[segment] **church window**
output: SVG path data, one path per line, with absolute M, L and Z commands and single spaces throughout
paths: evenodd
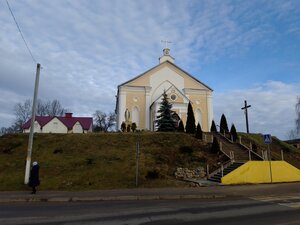
M 137 106 L 135 106 L 132 111 L 132 122 L 136 123 L 137 126 L 139 126 L 139 119 L 140 121 L 139 114 L 139 110 Z
M 172 101 L 175 101 L 177 99 L 177 95 L 176 94 L 172 94 L 170 97 Z

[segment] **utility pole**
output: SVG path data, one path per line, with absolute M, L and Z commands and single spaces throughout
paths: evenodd
M 139 167 L 138 163 L 139 159 L 139 141 L 137 141 L 136 144 L 136 187 L 138 187 L 138 175 Z
M 40 65 L 38 62 L 36 72 L 35 86 L 33 99 L 32 112 L 31 122 L 30 133 L 29 137 L 27 154 L 26 163 L 25 176 L 24 183 L 27 184 L 28 184 L 29 180 L 30 170 L 31 161 L 32 149 L 33 142 L 34 126 L 36 110 L 37 97 L 38 93 L 39 80 L 40 72 Z
M 246 119 L 246 125 L 247 133 L 249 133 L 249 129 L 248 118 L 248 110 L 247 110 L 250 106 L 251 108 L 251 105 L 247 105 L 247 101 L 246 100 L 244 101 L 245 105 L 243 108 L 240 109 L 244 110 Z

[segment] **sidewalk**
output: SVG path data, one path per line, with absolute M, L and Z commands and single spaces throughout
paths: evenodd
M 283 195 L 300 195 L 300 182 L 296 183 L 267 184 L 253 185 L 245 185 L 223 186 L 198 187 L 196 188 L 162 188 L 144 189 L 140 188 L 134 189 L 108 190 L 73 192 L 61 191 L 38 191 L 37 195 L 32 195 L 27 191 L 0 192 L 0 203 L 19 202 L 69 202 L 92 201 L 101 201 L 124 200 L 159 200 L 182 199 L 207 199 L 222 198 L 245 197 L 250 197 L 266 195 L 278 196 Z

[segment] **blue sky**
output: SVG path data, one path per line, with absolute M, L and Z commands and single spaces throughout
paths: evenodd
M 130 79 L 157 65 L 163 49 L 162 39 L 172 40 L 171 53 L 177 65 L 214 89 L 214 118 L 218 124 L 221 114 L 225 113 L 229 124 L 235 123 L 238 131 L 245 131 L 244 115 L 241 108 L 245 99 L 252 105 L 249 111 L 250 131 L 258 133 L 270 133 L 286 140 L 289 130 L 293 129 L 296 116 L 294 106 L 300 93 L 300 1 L 262 1 L 219 1 L 215 0 L 205 1 L 170 1 L 123 0 L 111 1 L 55 0 L 51 1 L 41 0 L 29 0 L 25 1 L 9 0 L 11 7 L 34 56 L 42 65 L 39 98 L 47 100 L 59 99 L 64 106 L 79 116 L 91 116 L 95 110 L 110 111 L 114 110 L 117 85 Z M 0 0 L 0 127 L 9 125 L 14 121 L 13 108 L 16 103 L 32 98 L 35 72 L 36 67 L 25 47 L 7 7 L 5 0 Z

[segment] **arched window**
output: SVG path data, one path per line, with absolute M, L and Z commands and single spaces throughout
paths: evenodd
M 134 108 L 133 106 L 132 113 L 132 123 L 136 123 L 137 127 L 139 127 L 139 121 L 140 123 L 139 119 L 140 120 L 139 110 L 137 106 L 135 106 Z
M 202 127 L 202 114 L 199 108 L 198 110 L 197 108 L 195 117 L 196 123 L 197 126 L 198 122 Z

